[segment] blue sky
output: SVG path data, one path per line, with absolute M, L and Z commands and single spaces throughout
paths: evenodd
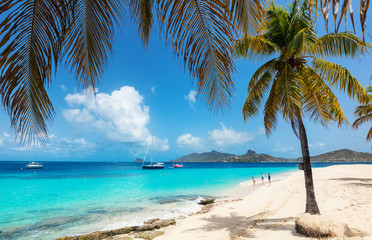
M 174 160 L 178 147 L 180 156 L 195 152 L 202 152 L 215 150 L 237 154 L 244 154 L 248 149 L 277 156 L 293 158 L 300 156 L 300 145 L 289 124 L 281 120 L 277 128 L 268 139 L 264 133 L 262 114 L 244 123 L 241 113 L 241 108 L 247 95 L 246 90 L 250 77 L 262 62 L 253 63 L 242 59 L 236 61 L 236 72 L 234 76 L 236 84 L 236 90 L 231 110 L 223 114 L 216 114 L 209 112 L 205 105 L 195 95 L 196 85 L 171 52 L 171 48 L 165 45 L 164 37 L 160 37 L 156 32 L 152 34 L 148 48 L 144 50 L 136 31 L 130 24 L 126 24 L 121 33 L 116 35 L 113 55 L 98 86 L 96 97 L 85 94 L 70 72 L 60 66 L 51 86 L 48 91 L 55 108 L 55 117 L 53 123 L 49 125 L 49 139 L 46 147 L 22 146 L 14 141 L 14 137 L 9 130 L 10 126 L 9 118 L 5 111 L 0 111 L 0 160 L 51 161 L 133 161 L 137 158 L 143 158 L 148 144 L 151 140 L 151 131 L 154 136 L 154 160 L 161 161 Z M 306 121 L 305 126 L 307 130 L 311 155 L 344 148 L 366 152 L 371 152 L 371 143 L 367 143 L 364 139 L 371 124 L 365 124 L 358 131 L 348 127 L 340 129 L 335 125 L 325 128 L 318 124 Z M 365 86 L 371 84 L 370 77 L 372 73 L 372 56 L 364 56 L 353 60 L 335 59 L 331 60 L 348 67 L 351 72 Z M 350 100 L 344 93 L 336 93 L 350 122 L 355 120 L 353 112 L 357 102 Z M 359 20 L 356 18 L 358 35 L 361 36 Z M 324 31 L 324 26 L 319 22 L 319 30 Z M 367 26 L 372 22 L 370 14 Z M 332 21 L 329 26 L 333 28 Z M 372 40 L 367 36 L 367 41 Z

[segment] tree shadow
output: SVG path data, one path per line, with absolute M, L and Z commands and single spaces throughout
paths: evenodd
M 302 235 L 298 234 L 295 230 L 293 217 L 281 218 L 269 218 L 264 216 L 270 212 L 262 212 L 248 217 L 242 216 L 235 212 L 236 213 L 230 213 L 230 217 L 224 217 L 213 215 L 209 218 L 203 218 L 206 224 L 198 228 L 191 229 L 185 230 L 188 231 L 202 230 L 207 231 L 214 231 L 222 229 L 227 229 L 229 233 L 231 239 L 235 239 L 240 237 L 247 238 L 258 238 L 254 233 L 256 229 L 272 231 L 287 231 L 291 232 L 293 236 L 302 237 Z
M 346 184 L 348 185 L 353 186 L 358 186 L 372 188 L 372 178 L 333 178 L 329 180 L 332 180 L 348 182 L 350 182 Z

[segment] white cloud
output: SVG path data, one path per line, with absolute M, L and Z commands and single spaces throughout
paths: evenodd
M 187 100 L 191 108 L 195 111 L 194 104 L 196 103 L 196 99 L 197 93 L 195 90 L 191 90 L 188 95 L 185 96 L 185 100 Z
M 93 143 L 89 142 L 83 138 L 59 138 L 53 134 L 50 134 L 44 146 L 43 144 L 36 142 L 31 145 L 26 144 L 24 145 L 20 145 L 19 142 L 14 141 L 14 137 L 4 132 L 0 134 L 0 152 L 3 153 L 13 154 L 15 151 L 20 152 L 37 152 L 52 153 L 67 156 L 72 155 L 77 157 L 89 155 L 94 152 L 97 146 Z
M 156 92 L 156 87 L 154 86 L 152 88 L 151 86 L 151 91 L 155 96 Z
M 192 136 L 190 133 L 189 133 L 182 135 L 178 137 L 177 141 L 177 145 L 181 146 L 182 147 L 191 147 L 198 148 L 202 145 L 202 141 L 201 138 Z
M 108 139 L 124 143 L 135 143 L 144 146 L 151 141 L 151 134 L 147 127 L 150 120 L 149 111 L 149 107 L 143 104 L 143 97 L 133 87 L 125 86 L 109 94 L 96 92 L 96 97 L 82 93 L 69 94 L 64 98 L 71 108 L 63 110 L 63 115 L 67 121 L 83 130 L 92 131 L 105 135 Z M 163 151 L 169 149 L 168 139 L 160 139 L 154 136 L 154 147 Z
M 229 146 L 237 144 L 240 144 L 251 141 L 254 139 L 255 134 L 253 134 L 246 132 L 238 132 L 236 131 L 232 128 L 226 128 L 224 124 L 220 122 L 221 128 L 222 129 L 215 129 L 211 131 L 208 132 L 210 140 L 215 144 L 219 146 Z
M 277 143 L 273 149 L 274 152 L 286 152 L 293 151 L 296 150 L 292 147 L 286 147 L 281 145 L 281 143 Z
M 64 92 L 68 91 L 67 90 L 66 86 L 62 84 L 61 86 L 60 86 L 62 91 Z
M 324 149 L 325 148 L 325 144 L 321 142 L 319 142 L 315 144 L 308 144 L 309 146 L 309 148 L 316 149 Z

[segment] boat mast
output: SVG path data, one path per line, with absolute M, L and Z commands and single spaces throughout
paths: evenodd
M 152 134 L 151 147 L 151 153 L 150 151 L 151 157 L 151 164 L 152 166 L 153 158 L 152 152 L 153 150 L 153 131 L 152 129 Z
M 148 144 L 145 155 L 143 161 L 143 165 L 144 165 L 148 151 L 150 144 L 149 142 Z

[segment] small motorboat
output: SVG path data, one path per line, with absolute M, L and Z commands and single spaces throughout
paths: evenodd
M 32 162 L 26 165 L 27 170 L 28 169 L 39 169 L 43 168 L 43 165 L 36 162 Z
M 163 169 L 164 167 L 164 163 L 152 163 L 148 165 L 142 165 L 142 169 Z

